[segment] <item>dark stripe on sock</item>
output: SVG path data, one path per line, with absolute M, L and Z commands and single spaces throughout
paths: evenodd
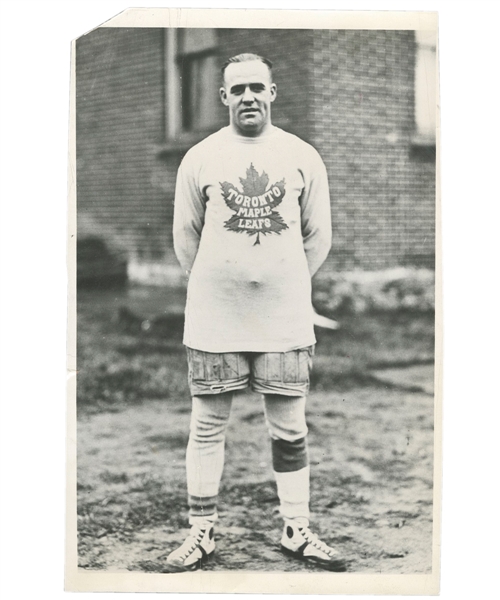
M 216 510 L 217 500 L 217 496 L 211 497 L 200 497 L 196 496 L 188 495 L 188 502 L 190 515 L 193 516 L 208 517 L 215 514 Z
M 308 455 L 306 441 L 305 437 L 292 442 L 280 439 L 276 440 L 272 439 L 272 447 L 273 467 L 275 472 L 291 472 L 300 470 L 308 465 Z

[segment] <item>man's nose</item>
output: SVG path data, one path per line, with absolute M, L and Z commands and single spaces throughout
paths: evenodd
M 242 98 L 243 102 L 253 102 L 254 98 L 254 97 L 253 93 L 249 87 L 246 87 Z

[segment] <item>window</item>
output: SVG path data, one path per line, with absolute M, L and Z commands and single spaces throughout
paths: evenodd
M 414 143 L 422 145 L 434 145 L 436 134 L 437 90 L 436 43 L 436 31 L 417 30 L 415 33 L 417 46 L 416 53 L 415 80 L 415 121 L 416 133 Z
M 219 67 L 217 57 L 217 35 L 215 29 L 172 29 L 166 29 L 166 137 L 170 140 L 193 137 L 199 133 L 206 133 L 217 127 L 219 96 Z

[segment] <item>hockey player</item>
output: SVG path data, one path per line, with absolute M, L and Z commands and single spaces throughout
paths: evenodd
M 229 124 L 188 151 L 179 168 L 176 187 L 174 217 L 174 246 L 179 262 L 189 277 L 184 334 L 188 357 L 192 413 L 186 459 L 190 533 L 184 543 L 167 557 L 167 571 L 181 571 L 198 569 L 215 551 L 214 528 L 217 517 L 217 500 L 224 461 L 224 436 L 234 393 L 249 386 L 263 395 L 281 514 L 284 520 L 281 548 L 286 555 L 334 571 L 346 571 L 346 564 L 340 553 L 319 539 L 309 528 L 309 469 L 305 408 L 315 339 L 311 298 L 311 278 L 326 258 L 331 245 L 331 224 L 329 191 L 325 166 L 316 150 L 299 138 L 271 124 L 271 106 L 277 95 L 270 61 L 255 54 L 240 54 L 225 62 L 220 98 L 229 111 Z

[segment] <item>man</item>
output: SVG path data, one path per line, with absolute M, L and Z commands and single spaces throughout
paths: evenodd
M 195 570 L 211 557 L 215 548 L 214 525 L 217 518 L 217 497 L 224 464 L 224 435 L 234 392 L 250 387 L 264 396 L 266 419 L 272 442 L 273 465 L 284 528 L 280 548 L 289 556 L 338 572 L 346 569 L 343 558 L 309 530 L 309 467 L 306 440 L 305 402 L 309 386 L 309 373 L 315 340 L 311 299 L 311 279 L 326 257 L 331 245 L 330 203 L 326 169 L 316 150 L 301 140 L 271 124 L 271 107 L 277 92 L 269 61 L 255 54 L 241 54 L 228 60 L 224 66 L 220 98 L 229 111 L 230 124 L 192 148 L 182 161 L 177 178 L 174 217 L 174 244 L 177 257 L 189 277 L 184 336 L 189 365 L 189 383 L 193 401 L 189 443 L 186 454 L 190 533 L 182 546 L 167 557 L 167 571 Z

